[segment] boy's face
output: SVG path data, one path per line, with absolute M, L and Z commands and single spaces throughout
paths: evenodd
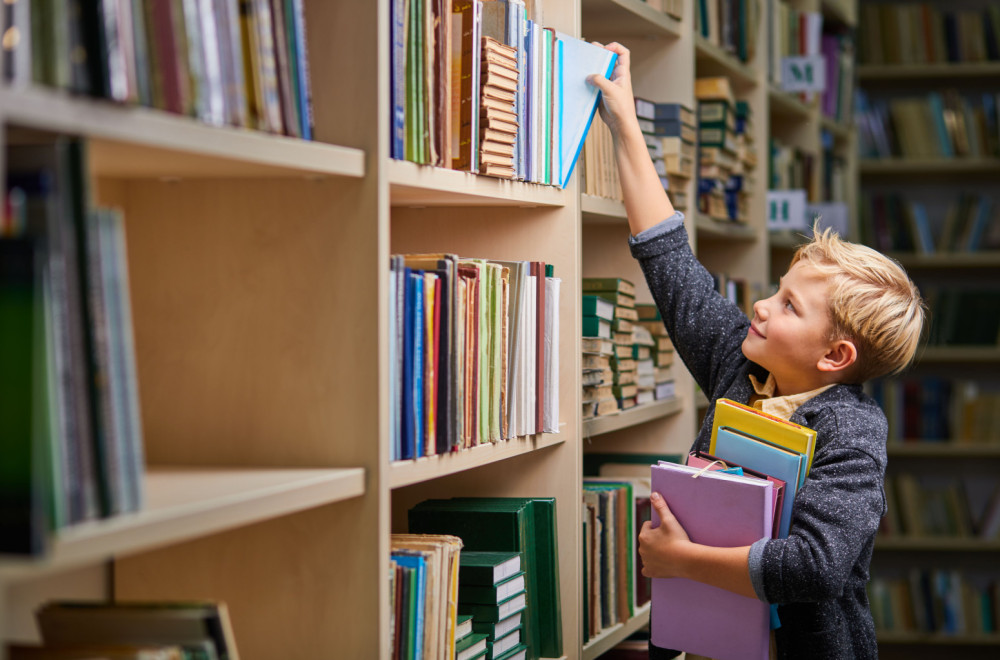
M 754 317 L 741 349 L 745 356 L 774 375 L 780 396 L 812 390 L 822 385 L 817 379 L 822 375 L 817 366 L 831 346 L 832 321 L 829 310 L 827 279 L 812 266 L 800 261 L 793 265 L 780 281 L 779 289 L 775 295 L 754 303 Z

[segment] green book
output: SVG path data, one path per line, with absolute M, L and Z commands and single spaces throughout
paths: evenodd
M 582 315 L 585 317 L 595 317 L 612 321 L 615 317 L 615 304 L 601 297 L 586 294 L 582 296 Z
M 582 335 L 585 337 L 595 337 L 611 339 L 611 322 L 605 319 L 592 316 L 584 316 L 582 320 Z
M 501 656 L 521 644 L 523 628 L 519 627 L 495 639 L 491 640 L 487 639 L 488 658 L 495 658 Z
M 487 639 L 485 634 L 476 633 L 472 633 L 455 642 L 455 660 L 471 660 L 484 655 L 487 650 Z
M 494 640 L 503 637 L 515 629 L 522 629 L 522 637 L 524 634 L 523 630 L 525 617 L 523 612 L 517 612 L 500 621 L 496 622 L 477 621 L 473 618 L 473 630 L 487 635 L 487 640 Z
M 500 603 L 495 604 L 459 603 L 458 610 L 460 614 L 472 614 L 474 621 L 497 622 L 525 609 L 528 607 L 528 597 L 526 592 L 522 592 Z
M 528 650 L 525 644 L 520 644 L 517 646 L 500 656 L 496 656 L 493 660 L 520 660 L 527 657 L 527 652 Z
M 474 632 L 473 627 L 473 618 L 471 614 L 465 615 L 456 615 L 455 634 L 456 645 L 461 640 L 470 635 Z
M 584 296 L 596 296 L 610 302 L 616 306 L 631 308 L 635 308 L 635 300 L 633 296 L 615 291 L 583 291 Z
M 510 598 L 524 591 L 526 587 L 526 577 L 524 572 L 522 571 L 495 584 L 489 585 L 470 584 L 459 582 L 458 598 L 460 603 L 477 604 L 497 604 Z
M 626 536 L 630 544 L 626 551 L 619 547 L 617 554 L 618 570 L 624 574 L 624 585 L 620 582 L 618 587 L 625 586 L 625 598 L 619 597 L 619 605 L 627 607 L 629 619 L 634 615 L 635 594 L 634 565 L 635 549 L 634 545 L 637 532 L 634 526 L 634 515 L 635 501 L 633 483 L 626 481 L 597 481 L 585 480 L 582 487 L 586 490 L 595 491 L 617 491 L 617 497 L 615 501 L 618 515 L 624 514 L 624 523 L 626 531 Z
M 635 297 L 635 286 L 631 281 L 621 278 L 583 278 L 582 283 L 582 291 L 586 292 L 607 291 L 616 291 Z
M 521 554 L 517 552 L 504 552 L 470 551 L 463 549 L 460 555 L 459 584 L 492 585 L 502 581 L 520 572 L 522 567 Z

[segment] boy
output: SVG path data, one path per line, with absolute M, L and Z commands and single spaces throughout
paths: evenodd
M 715 292 L 710 276 L 691 253 L 680 213 L 675 212 L 654 170 L 635 115 L 627 48 L 611 43 L 619 58 L 610 80 L 599 77 L 590 80 L 603 93 L 602 117 L 611 129 L 631 233 L 630 246 L 642 269 L 679 355 L 712 403 L 692 448 L 708 452 L 715 400 L 723 397 L 746 403 L 816 430 L 817 442 L 811 473 L 795 499 L 788 538 L 762 539 L 745 548 L 715 548 L 692 543 L 662 498 L 654 493 L 653 504 L 663 523 L 655 529 L 646 522 L 639 537 L 644 576 L 685 577 L 778 605 L 781 627 L 775 631 L 776 653 L 781 658 L 877 658 L 875 631 L 865 589 L 877 525 L 886 508 L 883 490 L 887 425 L 883 412 L 860 388 L 864 380 L 905 369 L 916 351 L 925 314 L 917 289 L 897 264 L 868 248 L 844 242 L 827 230 L 797 252 L 775 295 L 754 304 L 752 321 Z M 651 658 L 672 657 L 674 653 L 651 646 Z

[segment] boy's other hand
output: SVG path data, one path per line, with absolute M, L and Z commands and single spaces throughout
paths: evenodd
M 605 45 L 592 41 L 594 45 L 600 46 L 617 54 L 616 64 L 609 79 L 599 75 L 590 75 L 587 80 L 601 91 L 603 100 L 600 106 L 600 115 L 616 137 L 620 134 L 623 128 L 630 128 L 634 125 L 637 129 L 638 124 L 636 116 L 630 71 L 630 53 L 628 49 L 616 42 Z
M 644 523 L 639 536 L 639 552 L 643 565 L 642 576 L 659 578 L 682 577 L 680 563 L 683 552 L 691 543 L 688 535 L 669 509 L 666 502 L 659 493 L 653 492 L 650 498 L 652 506 L 660 518 L 660 525 L 654 528 L 649 520 Z

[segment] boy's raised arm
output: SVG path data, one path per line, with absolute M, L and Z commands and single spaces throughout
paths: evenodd
M 600 110 L 601 117 L 610 128 L 613 138 L 615 152 L 631 234 L 634 236 L 672 216 L 674 209 L 655 170 L 636 117 L 630 73 L 630 54 L 627 48 L 616 42 L 603 47 L 617 53 L 617 62 L 610 79 L 599 76 L 591 76 L 589 80 L 602 92 L 603 101 Z

